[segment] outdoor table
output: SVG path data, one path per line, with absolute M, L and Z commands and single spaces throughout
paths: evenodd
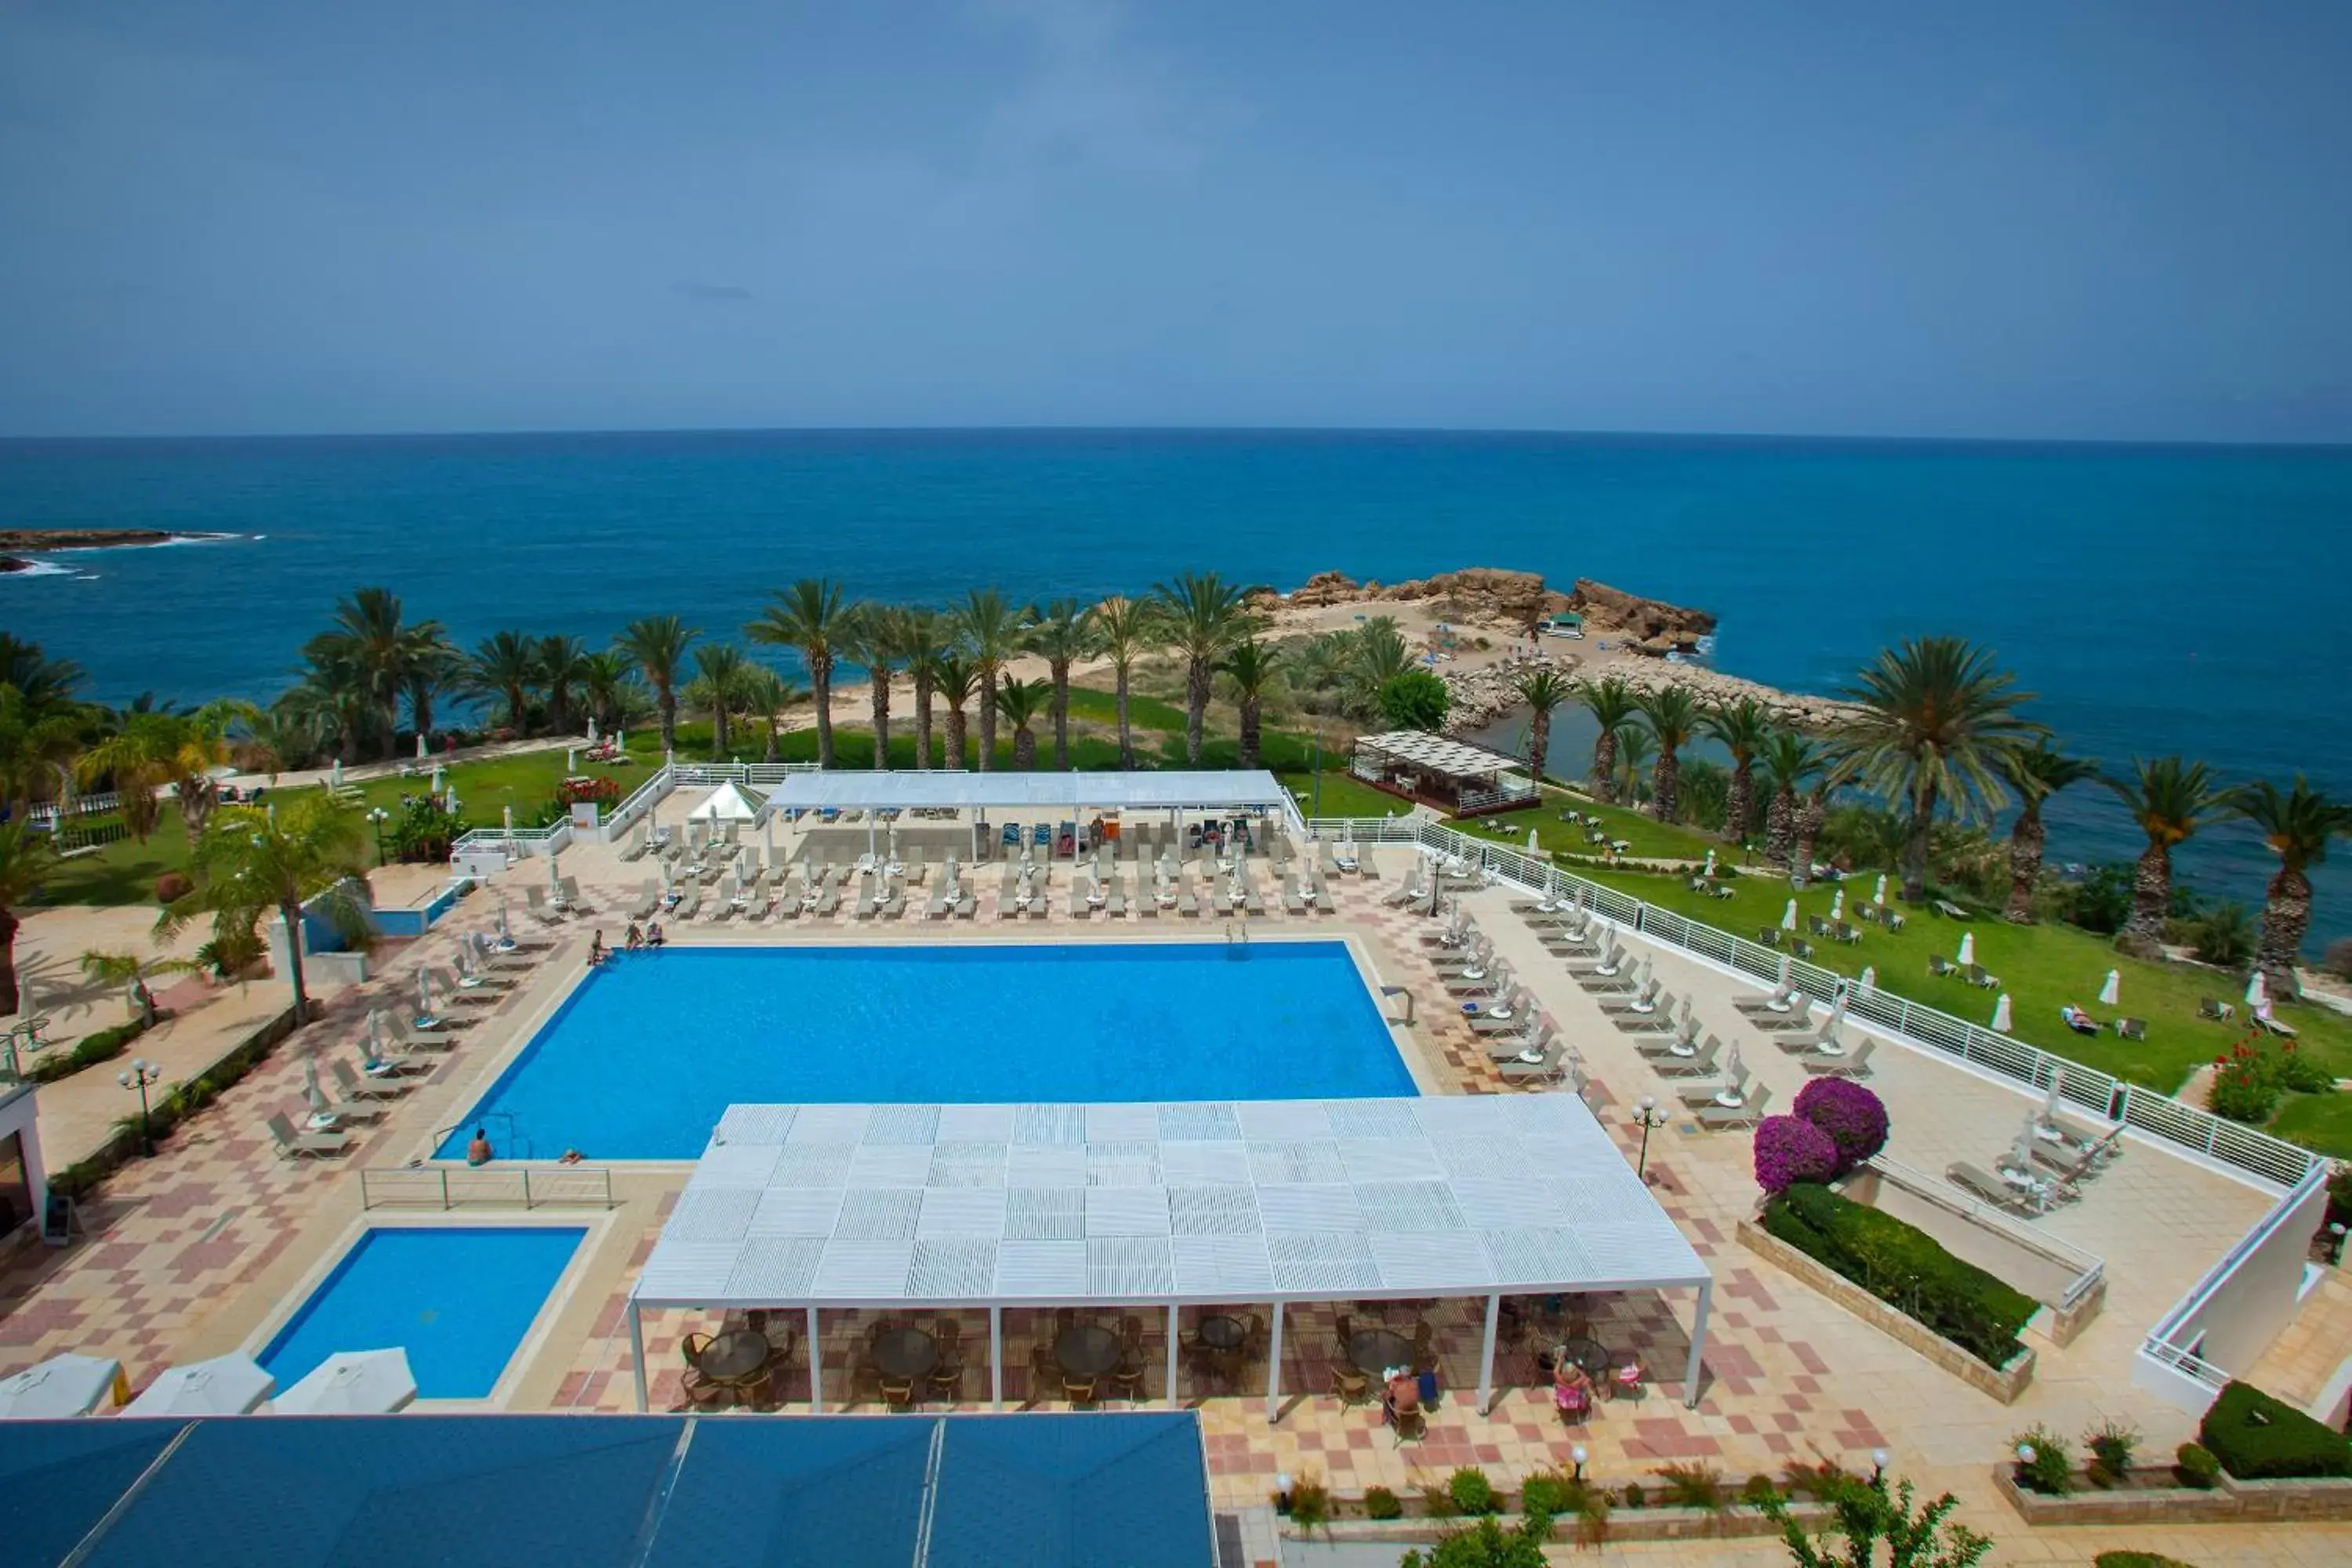
M 1063 1371 L 1076 1377 L 1095 1378 L 1108 1373 L 1118 1364 L 1123 1348 L 1118 1336 L 1113 1331 L 1097 1324 L 1077 1324 L 1063 1331 L 1056 1338 L 1054 1347 L 1055 1359 Z
M 1697 1055 L 1697 1047 L 1687 1042 L 1677 1040 L 1669 1047 L 1669 1054 L 1675 1057 L 1685 1058 L 1694 1058 Z
M 930 1334 L 914 1327 L 886 1328 L 872 1341 L 871 1354 L 877 1367 L 889 1376 L 910 1380 L 927 1376 L 938 1363 L 938 1345 Z
M 1403 1335 L 1384 1328 L 1360 1329 L 1350 1335 L 1347 1346 L 1349 1361 L 1360 1371 L 1376 1378 L 1391 1367 L 1402 1366 L 1412 1368 L 1414 1363 L 1413 1342 Z
M 1822 1041 L 1814 1048 L 1818 1055 L 1833 1058 L 1842 1057 L 1847 1054 L 1844 1047 L 1841 1042 L 1834 1040 Z
M 765 1367 L 772 1350 L 763 1333 L 747 1328 L 725 1331 L 714 1338 L 696 1362 L 697 1369 L 712 1381 L 723 1384 L 739 1384 L 752 1378 Z
M 1196 1337 L 1202 1345 L 1213 1351 L 1234 1352 L 1241 1350 L 1245 1343 L 1246 1331 L 1243 1323 L 1230 1315 L 1209 1315 L 1201 1320 L 1196 1330 Z
M 1744 1104 L 1744 1100 L 1738 1092 L 1727 1089 L 1714 1096 L 1714 1103 L 1727 1109 L 1738 1109 Z
M 1588 1373 L 1597 1377 L 1610 1372 L 1611 1357 L 1605 1347 L 1596 1339 L 1587 1336 L 1581 1336 L 1564 1342 L 1559 1350 Z

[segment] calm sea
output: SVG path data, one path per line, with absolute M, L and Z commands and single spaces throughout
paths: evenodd
M 2184 750 L 2234 777 L 2296 772 L 2352 793 L 2343 595 L 2352 570 L 2352 450 L 1435 434 L 902 432 L 684 434 L 241 441 L 0 442 L 0 526 L 131 526 L 236 532 L 235 542 L 77 555 L 71 575 L 0 577 L 0 625 L 85 664 L 100 696 L 271 694 L 341 592 L 382 583 L 468 641 L 503 626 L 601 637 L 635 615 L 673 609 L 711 630 L 740 626 L 771 586 L 804 574 L 840 575 L 859 594 L 915 601 L 993 582 L 1022 596 L 1132 590 L 1186 568 L 1287 586 L 1328 567 L 1389 581 L 1471 563 L 1535 569 L 1562 585 L 1580 574 L 1718 613 L 1720 666 L 1784 688 L 1832 690 L 1876 647 L 1907 634 L 1954 631 L 1990 643 L 2040 698 L 2039 713 L 2079 750 L 2119 763 L 2136 752 Z M 2128 824 L 2086 789 L 2057 813 L 2056 852 L 2081 860 L 2126 857 L 2137 847 Z M 2212 890 L 2258 898 L 2264 858 L 2258 846 L 2223 832 L 2187 865 Z M 2352 845 L 2322 880 L 2321 929 L 2352 931 Z

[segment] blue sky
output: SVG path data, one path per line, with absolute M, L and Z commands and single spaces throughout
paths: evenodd
M 1454 4 L 943 0 L 938 4 L 415 0 L 394 7 L 228 0 L 0 1 L 0 434 L 257 433 L 705 426 L 1091 425 L 1378 426 L 2337 441 L 2352 438 L 2352 216 L 2342 165 L 2352 142 L 2352 5 L 2124 3 Z

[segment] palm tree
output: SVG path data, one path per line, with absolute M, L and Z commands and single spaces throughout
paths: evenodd
M 1517 697 L 1531 710 L 1528 733 L 1528 765 L 1532 778 L 1539 784 L 1545 775 L 1554 711 L 1574 698 L 1575 685 L 1563 674 L 1547 667 L 1523 672 L 1514 685 Z
M 745 682 L 751 667 L 740 650 L 727 644 L 706 644 L 696 650 L 697 678 L 693 686 L 694 696 L 709 708 L 713 717 L 713 759 L 724 760 L 729 753 L 730 712 L 741 706 L 745 696 Z
M 2238 787 L 2224 797 L 2225 807 L 2254 826 L 2281 864 L 2268 886 L 2255 963 L 2279 994 L 2300 994 L 2296 968 L 2311 918 L 2312 890 L 2306 870 L 2324 859 L 2331 837 L 2352 834 L 2352 805 L 2340 804 L 2310 788 L 2303 775 L 2297 774 L 2291 791 L 2283 793 L 2268 780 Z
M 169 712 L 145 712 L 131 714 L 121 727 L 81 753 L 75 763 L 79 781 L 86 787 L 104 781 L 112 783 L 125 826 L 137 842 L 144 844 L 160 823 L 160 793 L 176 775 L 178 756 L 186 734 L 185 720 Z
M 1279 648 L 1251 637 L 1234 645 L 1218 667 L 1226 677 L 1239 712 L 1238 766 L 1246 770 L 1261 767 L 1261 708 L 1265 698 L 1279 682 L 1283 658 Z
M 774 764 L 779 759 L 782 713 L 808 696 L 805 690 L 765 666 L 751 666 L 741 684 L 741 694 L 749 711 L 763 720 L 765 731 L 764 762 Z
M 1800 808 L 1798 796 L 1807 788 L 1807 782 L 1822 770 L 1824 760 L 1823 748 L 1794 731 L 1773 731 L 1759 750 L 1770 792 L 1766 816 L 1765 851 L 1767 858 L 1780 864 L 1794 865 Z M 1810 871 L 1809 862 L 1798 868 L 1801 874 Z
M 1614 794 L 1621 803 L 1630 807 L 1637 807 L 1643 802 L 1649 786 L 1643 782 L 1644 765 L 1650 762 L 1654 752 L 1654 737 L 1649 729 L 1629 723 L 1620 733 L 1617 742 L 1618 773 L 1613 784 Z
M 978 665 L 960 652 L 948 651 L 933 661 L 931 672 L 939 699 L 945 703 L 945 739 L 946 768 L 960 772 L 967 766 L 967 709 L 979 687 Z
M 635 670 L 628 655 L 616 647 L 587 654 L 580 668 L 580 686 L 592 718 L 608 736 L 625 717 Z
M 52 835 L 34 832 L 23 816 L 16 816 L 0 824 L 0 1015 L 16 1015 L 21 1004 L 13 945 L 21 923 L 14 910 L 37 900 L 56 860 Z
M 347 663 L 378 714 L 384 756 L 392 756 L 397 749 L 399 702 L 410 692 L 418 660 L 433 648 L 446 645 L 446 636 L 438 622 L 404 623 L 402 600 L 383 587 L 363 587 L 337 603 L 330 627 L 307 643 L 304 655 L 318 662 L 342 661 Z
M 1835 739 L 1847 773 L 1864 786 L 1907 809 L 1910 840 L 1901 870 L 1904 900 L 1916 902 L 1925 897 L 1929 832 L 1940 804 L 1964 823 L 1996 807 L 2002 796 L 1996 765 L 2002 752 L 2046 735 L 2046 731 L 2017 711 L 2032 695 L 2014 689 L 2014 676 L 1994 668 L 1992 653 L 1955 637 L 1927 637 L 1883 651 L 1843 696 L 1862 710 L 1840 725 Z
M 2066 755 L 2045 739 L 2029 747 L 2011 748 L 1997 760 L 1996 766 L 2019 802 L 2020 811 L 2011 830 L 2010 856 L 2011 889 L 2005 918 L 2013 923 L 2034 923 L 2033 893 L 2044 856 L 2046 830 L 2041 813 L 2049 797 L 2070 786 L 2099 776 L 2095 761 Z
M 831 710 L 832 679 L 837 642 L 850 631 L 855 612 L 845 602 L 842 586 L 836 579 L 805 578 L 772 595 L 775 602 L 746 628 L 751 642 L 798 649 L 809 677 L 816 721 L 819 768 L 833 769 L 835 761 Z
M 1042 607 L 1024 637 L 1027 649 L 1047 659 L 1052 695 L 1051 710 L 1055 739 L 1055 765 L 1057 771 L 1069 768 L 1068 720 L 1071 664 L 1087 654 L 1091 638 L 1087 614 L 1074 598 L 1064 597 Z
M 572 731 L 572 706 L 573 690 L 584 681 L 587 653 L 580 637 L 565 635 L 550 635 L 539 639 L 539 683 L 546 694 L 550 731 L 558 735 L 569 735 Z
M 465 659 L 437 622 L 427 622 L 407 628 L 408 649 L 406 688 L 414 734 L 428 738 L 432 731 L 435 703 L 440 695 L 459 686 Z
M 891 606 L 877 602 L 858 604 L 835 639 L 837 655 L 864 668 L 868 678 L 875 770 L 887 770 L 893 680 L 898 635 L 895 622 L 898 612 Z
M 1198 768 L 1201 760 L 1206 709 L 1211 696 L 1212 674 L 1216 662 L 1238 641 L 1254 632 L 1240 590 L 1213 574 L 1182 574 L 1171 583 L 1155 584 L 1152 593 L 1168 644 L 1182 655 L 1186 663 L 1186 747 L 1188 763 Z
M 1791 880 L 1800 889 L 1809 884 L 1817 845 L 1826 821 L 1828 798 L 1840 775 L 1833 764 L 1818 775 L 1796 813 L 1793 824 L 1794 841 L 1791 856 Z
M 674 750 L 676 742 L 677 687 L 688 649 L 699 632 L 684 626 L 678 616 L 644 616 L 630 623 L 616 640 L 615 648 L 636 664 L 655 694 L 665 752 Z
M 21 820 L 35 803 L 55 793 L 61 796 L 69 792 L 74 776 L 73 763 L 84 742 L 85 714 L 80 704 L 33 696 L 12 683 L 0 682 L 0 802 L 8 816 Z
M 1119 764 L 1122 769 L 1133 769 L 1135 759 L 1129 715 L 1130 684 L 1133 668 L 1139 658 L 1157 639 L 1157 622 L 1148 603 L 1116 595 L 1095 606 L 1087 616 L 1093 654 L 1109 661 L 1113 670 Z
M 908 672 L 912 689 L 916 732 L 916 762 L 919 769 L 929 770 L 932 765 L 934 730 L 933 700 L 937 677 L 936 662 L 945 649 L 940 615 L 929 606 L 916 605 L 898 608 L 894 617 L 895 652 Z
M 2120 797 L 2148 841 L 2135 868 L 2133 910 L 2124 933 L 2149 943 L 2159 942 L 2171 900 L 2171 849 L 2190 837 L 2223 806 L 2224 797 L 2204 763 L 2189 763 L 2176 754 L 2151 759 L 2134 758 L 2130 776 L 2107 775 L 2101 780 Z
M 323 792 L 304 792 L 283 808 L 272 810 L 234 806 L 222 810 L 189 848 L 193 889 L 166 907 L 157 923 L 158 937 L 173 936 L 199 913 L 226 914 L 242 922 L 273 909 L 285 922 L 289 939 L 285 944 L 297 1026 L 310 1016 L 299 934 L 309 900 L 312 910 L 354 944 L 366 942 L 369 927 L 354 888 L 364 884 L 362 815 Z
M 1699 708 L 1690 689 L 1680 686 L 1663 686 L 1638 695 L 1634 704 L 1645 718 L 1658 747 L 1652 777 L 1652 815 L 1661 822 L 1675 822 L 1678 802 L 1679 749 L 1689 742 L 1699 726 Z
M 1360 718 L 1378 714 L 1381 691 L 1393 678 L 1415 667 L 1412 652 L 1393 616 L 1379 616 L 1366 622 L 1351 635 L 1350 660 L 1346 681 L 1346 701 L 1350 710 Z
M 88 949 L 79 955 L 79 965 L 85 978 L 99 985 L 122 985 L 131 1017 L 152 1026 L 156 1020 L 156 1003 L 145 981 L 151 975 L 171 973 L 201 973 L 203 965 L 195 961 L 166 958 L 153 958 L 132 952 L 111 952 Z
M 1596 796 L 1606 805 L 1615 803 L 1616 759 L 1620 737 L 1630 726 L 1636 710 L 1633 694 L 1622 678 L 1613 676 L 1603 679 L 1584 680 L 1578 685 L 1576 696 L 1599 725 L 1591 759 L 1590 780 Z
M 1748 695 L 1711 706 L 1700 719 L 1701 731 L 1722 744 L 1732 758 L 1727 798 L 1726 837 L 1735 843 L 1743 843 L 1749 833 L 1755 806 L 1753 769 L 1757 754 L 1776 727 L 1770 711 L 1762 702 Z
M 35 710 L 74 706 L 76 691 L 86 680 L 85 671 L 71 660 L 47 658 L 40 645 L 20 639 L 6 631 L 0 631 L 0 685 L 14 687 Z
M 520 631 L 503 630 L 478 643 L 467 664 L 467 679 L 476 691 L 503 702 L 508 724 L 520 734 L 529 734 L 530 694 L 541 679 L 541 648 L 533 639 Z
M 1034 769 L 1036 759 L 1036 741 L 1030 725 L 1050 701 L 1050 684 L 1045 680 L 1024 681 L 1007 677 L 996 692 L 996 707 L 1013 728 L 1012 761 L 1016 769 Z
M 974 667 L 979 740 L 978 771 L 986 772 L 992 769 L 997 712 L 995 695 L 1001 672 L 1017 649 L 1024 613 L 1006 599 L 999 588 L 992 587 L 969 591 L 964 603 L 955 612 L 956 630 Z
M 299 752 L 281 754 L 285 761 L 311 761 L 325 755 L 339 755 L 358 747 L 370 723 L 371 706 L 364 692 L 343 664 L 311 664 L 297 684 L 280 696 L 273 709 L 284 735 L 304 739 Z

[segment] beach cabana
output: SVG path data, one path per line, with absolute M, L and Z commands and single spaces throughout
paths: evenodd
M 739 784 L 730 781 L 719 785 L 707 799 L 687 813 L 690 820 L 700 822 L 728 822 L 749 823 L 759 820 L 762 807 L 760 803 Z
M 1485 748 L 1424 731 L 1399 731 L 1357 738 L 1351 769 L 1354 777 L 1383 791 L 1465 816 L 1507 811 L 1540 803 L 1540 792 L 1519 761 Z

